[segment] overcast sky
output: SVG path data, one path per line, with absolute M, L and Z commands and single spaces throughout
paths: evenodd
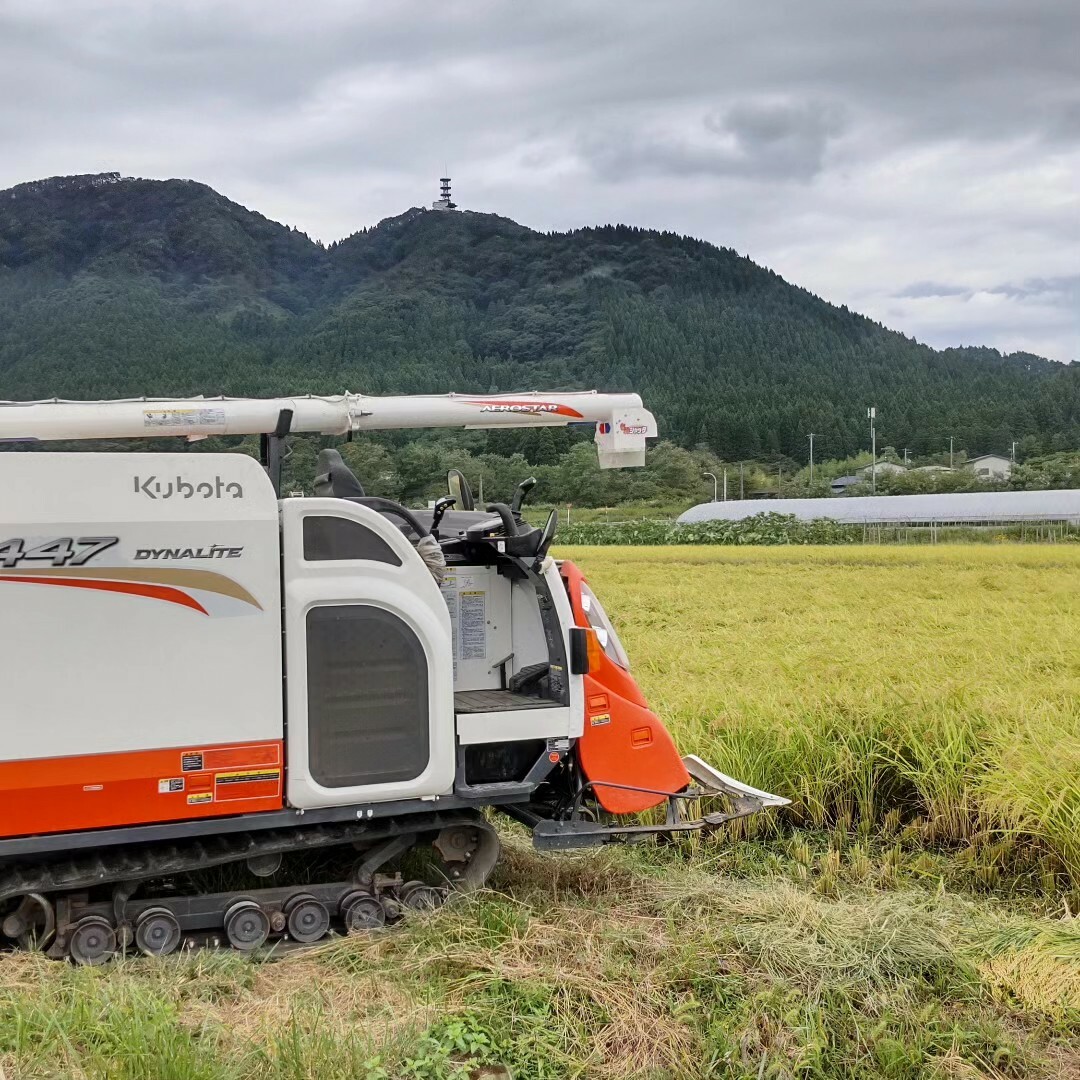
M 674 230 L 735 248 L 799 284 L 934 345 L 985 344 L 1080 360 L 1080 0 L 545 0 L 538 2 L 367 0 L 0 0 L 0 188 L 50 175 L 117 170 L 130 176 L 195 178 L 253 209 L 328 241 L 437 196 L 437 177 L 448 168 L 461 207 L 499 213 L 541 230 L 617 221 Z

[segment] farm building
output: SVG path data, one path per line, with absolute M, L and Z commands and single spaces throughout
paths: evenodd
M 831 483 L 830 488 L 833 494 L 838 495 L 844 494 L 847 489 L 863 482 L 863 477 L 856 475 L 846 475 L 835 478 Z
M 1007 457 L 996 454 L 985 454 L 969 460 L 966 465 L 973 470 L 977 476 L 989 479 L 1009 478 L 1012 471 L 1012 461 Z
M 1032 522 L 1064 522 L 1080 526 L 1080 489 L 1064 490 L 930 494 L 894 496 L 873 496 L 839 499 L 826 498 L 778 499 L 769 504 L 767 512 L 792 515 L 802 520 L 830 519 L 847 524 L 934 525 L 964 524 L 985 525 Z M 716 520 L 738 520 L 764 512 L 760 506 L 749 501 L 706 502 L 690 508 L 677 519 L 680 524 Z
M 876 472 L 878 476 L 902 474 L 908 470 L 905 466 L 886 460 L 879 460 L 876 464 Z M 856 470 L 856 474 L 863 480 L 869 480 L 872 476 L 875 470 L 875 465 L 872 463 Z

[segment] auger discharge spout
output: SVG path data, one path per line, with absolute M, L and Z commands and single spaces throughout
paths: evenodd
M 657 436 L 656 422 L 637 394 L 607 394 L 591 392 L 476 395 L 369 396 L 349 393 L 333 396 L 300 396 L 276 398 L 146 398 L 99 401 L 72 401 L 0 402 L 0 441 L 40 441 L 182 437 L 193 441 L 213 436 L 263 434 L 278 431 L 282 415 L 289 414 L 288 432 L 344 435 L 351 432 L 419 428 L 454 428 L 479 429 L 593 424 L 601 468 L 643 466 L 647 438 Z

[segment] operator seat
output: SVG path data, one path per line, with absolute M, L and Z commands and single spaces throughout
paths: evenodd
M 364 488 L 355 475 L 344 462 L 338 449 L 327 448 L 319 451 L 314 482 L 314 493 L 317 497 L 360 498 L 367 497 Z
M 388 499 L 368 496 L 360 482 L 344 462 L 339 451 L 331 447 L 319 451 L 314 482 L 315 497 L 345 499 L 361 504 L 396 522 L 399 529 L 410 541 L 438 584 L 442 585 L 446 570 L 446 561 L 438 540 L 430 534 L 430 530 L 410 510 Z M 415 534 L 415 541 L 409 534 Z

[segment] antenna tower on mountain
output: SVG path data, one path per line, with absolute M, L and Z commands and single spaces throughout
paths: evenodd
M 432 203 L 432 209 L 437 210 L 455 210 L 457 204 L 451 201 L 451 177 L 442 177 L 440 180 L 440 198 Z

